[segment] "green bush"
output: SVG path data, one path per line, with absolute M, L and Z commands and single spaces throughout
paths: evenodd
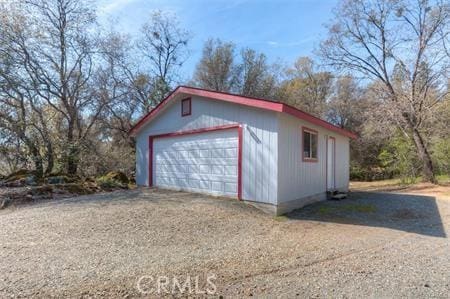
M 412 142 L 399 132 L 382 150 L 378 157 L 380 164 L 385 171 L 391 172 L 393 176 L 401 178 L 401 183 L 406 184 L 410 184 L 415 183 L 420 171 L 420 163 L 414 146 Z
M 379 180 L 390 179 L 393 177 L 392 172 L 386 169 L 379 167 L 372 167 L 368 168 L 366 167 L 362 167 L 359 165 L 355 163 L 351 163 L 350 168 L 350 179 L 356 181 L 374 181 Z
M 435 142 L 432 147 L 432 156 L 435 168 L 437 174 L 444 175 L 450 175 L 450 138 L 445 138 L 447 139 L 440 139 Z

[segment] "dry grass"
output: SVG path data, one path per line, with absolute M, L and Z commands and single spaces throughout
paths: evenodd
M 391 179 L 387 180 L 377 181 L 368 182 L 364 182 L 356 181 L 350 182 L 350 189 L 352 190 L 365 191 L 382 191 L 394 189 L 406 188 L 408 185 L 401 184 L 401 183 L 400 179 Z
M 421 183 L 421 179 L 420 177 L 416 179 L 417 183 L 409 184 L 402 183 L 401 179 L 397 178 L 377 181 L 354 181 L 350 182 L 350 188 L 355 190 L 374 191 L 372 190 L 378 191 L 376 190 L 388 191 L 392 189 L 402 189 L 413 188 L 416 186 L 423 186 L 423 183 Z M 439 186 L 446 186 L 450 185 L 450 176 L 446 175 L 441 175 L 436 177 Z
M 284 222 L 289 220 L 290 219 L 286 216 L 282 215 L 278 216 L 275 216 L 274 219 L 273 217 L 274 221 L 280 222 Z
M 367 192 L 397 192 L 409 194 L 421 195 L 430 196 L 446 200 L 450 200 L 450 180 L 448 176 L 439 176 L 438 179 L 439 184 L 419 183 L 408 185 L 401 184 L 399 179 L 384 180 L 380 181 L 366 182 L 350 182 L 350 190 L 358 192 L 360 191 Z

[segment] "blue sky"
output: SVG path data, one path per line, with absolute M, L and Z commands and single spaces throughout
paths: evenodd
M 204 42 L 209 38 L 219 38 L 225 41 L 233 41 L 238 48 L 245 47 L 252 48 L 267 55 L 270 62 L 280 61 L 288 64 L 293 62 L 299 56 L 312 56 L 314 49 L 326 34 L 326 30 L 323 25 L 332 18 L 332 9 L 337 5 L 337 0 L 228 0 L 98 0 L 99 21 L 106 24 L 112 19 L 117 29 L 132 34 L 137 32 L 142 24 L 146 21 L 152 11 L 158 9 L 174 13 L 178 16 L 181 26 L 191 32 L 192 36 L 189 47 L 190 51 L 190 57 L 182 68 L 183 77 L 189 78 L 199 60 Z

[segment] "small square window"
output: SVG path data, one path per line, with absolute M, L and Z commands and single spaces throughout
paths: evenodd
M 305 128 L 304 127 L 302 131 L 303 135 L 303 139 L 302 137 L 303 145 L 302 143 L 303 151 L 302 153 L 303 161 L 308 162 L 317 162 L 318 158 L 318 132 L 314 130 Z
M 182 116 L 186 116 L 191 115 L 191 98 L 186 98 L 181 101 L 181 114 Z

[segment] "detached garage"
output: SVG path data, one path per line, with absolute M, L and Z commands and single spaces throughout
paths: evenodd
M 232 197 L 253 203 L 262 208 L 276 214 L 281 214 L 315 201 L 326 199 L 326 191 L 347 191 L 349 180 L 349 138 L 356 138 L 354 134 L 285 104 L 259 99 L 190 87 L 180 86 L 133 127 L 130 133 L 136 137 L 136 180 L 138 185 L 196 192 Z

